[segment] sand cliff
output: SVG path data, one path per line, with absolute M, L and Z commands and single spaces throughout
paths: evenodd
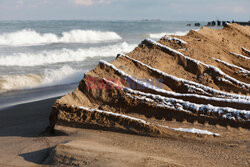
M 250 27 L 246 26 L 240 26 L 236 24 L 229 24 L 222 29 L 218 30 L 210 29 L 205 27 L 198 31 L 191 30 L 186 36 L 166 36 L 162 38 L 157 42 L 150 39 L 146 39 L 139 44 L 134 50 L 126 55 L 118 55 L 114 61 L 110 62 L 100 61 L 99 65 L 91 71 L 87 72 L 77 88 L 72 92 L 57 100 L 53 106 L 50 117 L 50 128 L 58 124 L 69 126 L 88 128 L 99 128 L 107 130 L 123 131 L 131 133 L 153 136 L 174 136 L 178 132 L 165 126 L 164 122 L 173 120 L 180 121 L 197 122 L 202 124 L 206 123 L 214 125 L 218 124 L 224 126 L 250 128 L 250 83 Z

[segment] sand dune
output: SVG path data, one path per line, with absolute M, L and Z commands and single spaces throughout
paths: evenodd
M 249 35 L 250 29 L 233 24 L 231 24 L 220 30 L 214 30 L 207 28 L 203 28 L 197 32 L 191 30 L 186 36 L 174 37 L 164 37 L 158 42 L 148 39 L 143 40 L 140 45 L 127 55 L 118 55 L 116 59 L 110 63 L 103 61 L 93 70 L 87 73 L 77 89 L 73 92 L 58 100 L 54 106 L 58 120 L 64 120 L 60 113 L 67 112 L 60 106 L 67 105 L 85 106 L 94 109 L 103 108 L 108 111 L 125 114 L 130 113 L 138 113 L 150 117 L 158 117 L 168 119 L 174 118 L 181 121 L 186 120 L 192 122 L 196 120 L 201 123 L 207 122 L 211 124 L 218 124 L 249 128 L 249 114 L 250 102 L 249 92 L 250 86 L 249 81 L 249 61 L 238 58 L 231 54 L 233 52 L 245 54 L 242 48 L 249 48 Z M 81 118 L 87 115 L 83 113 L 73 118 L 73 116 L 67 116 L 70 118 L 67 122 L 71 125 L 78 117 Z M 71 113 L 75 115 L 78 111 L 77 109 Z M 52 122 L 56 122 L 55 118 L 51 118 Z M 83 119 L 81 123 L 87 123 Z
M 250 45 L 250 27 L 245 27 L 234 24 L 228 24 L 223 29 L 219 30 L 210 29 L 205 27 L 198 31 L 190 31 L 186 36 L 166 36 L 162 38 L 157 42 L 150 39 L 146 39 L 139 44 L 133 51 L 126 55 L 118 55 L 114 61 L 110 62 L 100 61 L 99 65 L 92 71 L 87 72 L 77 88 L 72 92 L 57 100 L 53 106 L 50 117 L 50 127 L 53 128 L 56 124 L 66 126 L 85 128 L 103 129 L 156 137 L 178 137 L 180 134 L 186 138 L 196 138 L 199 130 L 192 134 L 188 130 L 176 131 L 183 128 L 170 128 L 166 125 L 173 120 L 181 122 L 197 122 L 206 127 L 206 124 L 236 127 L 250 128 L 250 77 L 249 73 L 250 67 L 249 53 Z M 210 135 L 200 133 L 198 136 L 203 136 Z

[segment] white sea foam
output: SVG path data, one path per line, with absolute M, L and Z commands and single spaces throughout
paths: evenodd
M 35 31 L 36 30 L 28 29 L 24 29 L 19 31 L 8 33 L 6 33 L 0 34 L 0 45 L 6 45 L 17 46 L 22 45 L 20 46 L 27 45 L 36 45 L 54 43 L 95 43 L 107 41 L 123 39 L 116 33 L 114 32 L 105 31 L 107 32 L 100 31 L 86 30 L 72 30 L 68 32 L 64 32 L 60 35 L 58 35 L 51 33 L 46 33 L 42 34 Z
M 34 53 L 16 53 L 13 55 L 0 56 L 0 65 L 5 66 L 33 66 L 49 64 L 78 61 L 83 61 L 90 57 L 99 57 L 97 56 L 103 57 L 116 56 L 117 53 L 127 53 L 133 50 L 136 46 L 136 45 L 124 42 L 118 44 L 99 47 L 93 47 L 85 49 L 80 49 L 76 50 L 66 49 L 65 48 L 60 50 L 45 51 Z
M 175 32 L 169 32 L 155 33 L 151 33 L 149 34 L 149 38 L 156 38 L 154 39 L 158 38 L 161 38 L 167 35 L 167 36 L 171 35 L 184 36 L 189 32 L 187 31 L 179 31 Z
M 83 77 L 85 71 L 74 69 L 68 66 L 64 66 L 58 69 L 48 69 L 43 72 L 43 73 L 39 74 L 35 74 L 17 75 L 8 75 L 0 76 L 0 92 L 3 92 L 11 90 L 25 89 L 29 89 L 41 87 L 52 86 L 58 85 L 62 85 L 79 82 Z

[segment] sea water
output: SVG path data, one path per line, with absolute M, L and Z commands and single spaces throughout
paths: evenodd
M 185 35 L 191 29 L 197 29 L 197 27 L 187 27 L 186 24 L 194 24 L 194 22 L 180 22 L 158 21 L 77 21 L 51 21 L 0 21 L 0 106 L 4 106 L 39 99 L 59 96 L 71 91 L 76 88 L 80 80 L 84 77 L 84 73 L 94 68 L 100 60 L 104 60 L 109 61 L 115 59 L 116 55 L 120 53 L 127 53 L 131 51 L 145 38 L 151 38 L 158 41 L 162 36 L 171 34 L 180 35 Z

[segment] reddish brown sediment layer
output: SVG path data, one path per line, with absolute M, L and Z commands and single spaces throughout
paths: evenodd
M 118 55 L 116 59 L 110 63 L 101 60 L 95 69 L 86 73 L 83 79 L 76 90 L 57 100 L 52 110 L 50 118 L 50 126 L 53 127 L 57 123 L 73 126 L 82 127 L 103 128 L 109 130 L 119 129 L 128 132 L 152 136 L 160 136 L 160 134 L 173 134 L 167 129 L 160 124 L 155 125 L 150 123 L 150 118 L 155 119 L 168 121 L 172 120 L 194 122 L 216 124 L 227 126 L 250 128 L 250 77 L 249 73 L 250 67 L 250 60 L 248 59 L 250 46 L 250 28 L 241 26 L 235 24 L 231 24 L 220 30 L 215 30 L 207 28 L 203 28 L 198 31 L 191 31 L 185 36 L 181 36 L 163 37 L 160 41 L 156 42 L 149 39 L 144 40 L 140 45 L 127 55 Z M 134 114 L 147 117 L 148 124 L 139 119 L 129 117 L 129 115 Z

